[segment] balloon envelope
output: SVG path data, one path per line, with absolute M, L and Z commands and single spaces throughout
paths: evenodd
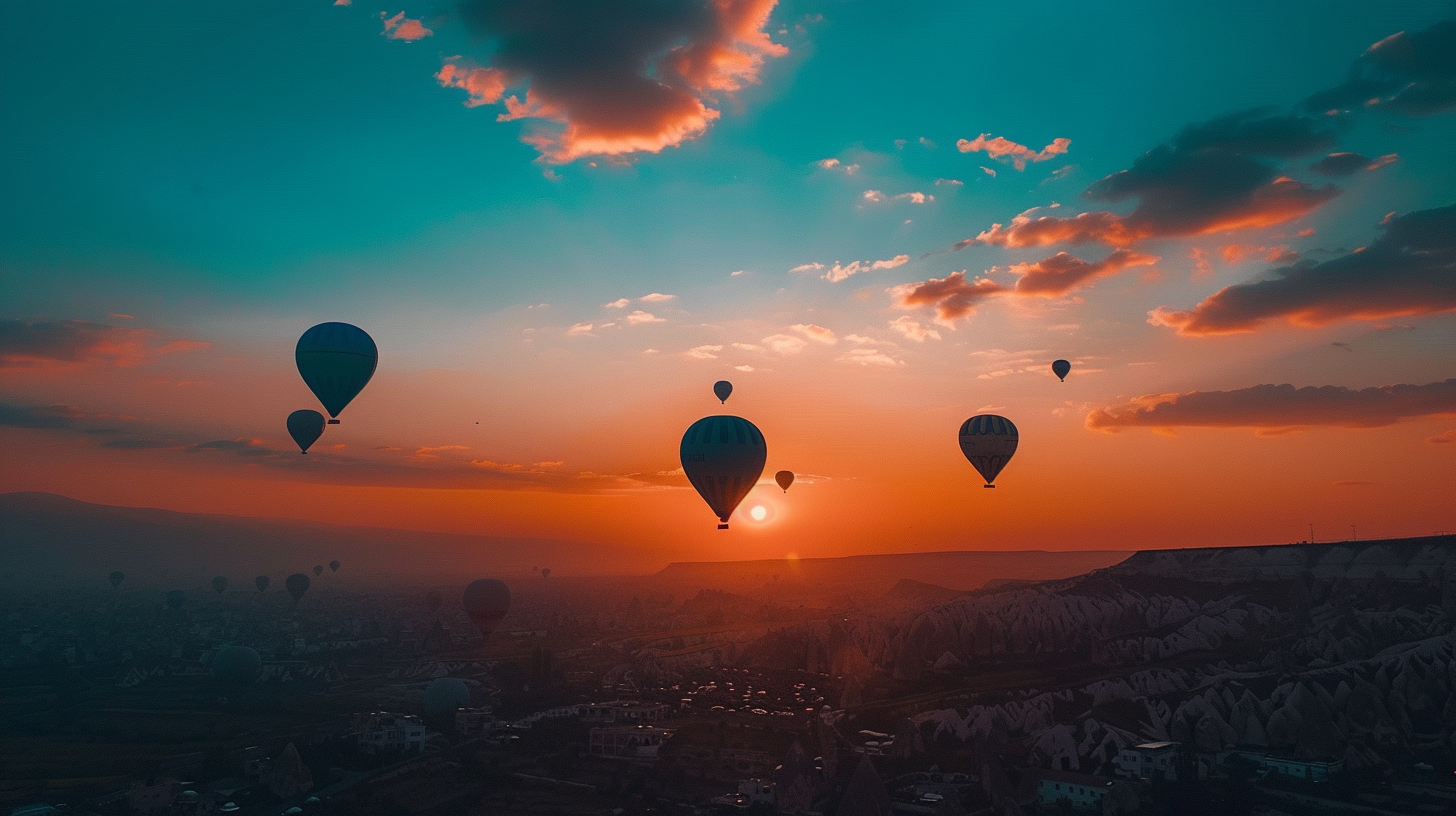
M 296 573 L 289 576 L 285 581 L 285 587 L 294 600 L 298 602 L 310 586 L 311 582 L 307 575 L 300 573 Z
M 212 587 L 217 594 L 223 594 L 226 590 L 228 586 L 228 579 L 224 576 L 217 576 L 212 579 L 211 583 Z
M 323 433 L 325 428 L 325 418 L 317 411 L 305 409 L 292 412 L 287 418 L 286 425 L 289 432 L 296 444 L 300 447 L 301 453 L 306 454 L 309 447 L 317 441 Z
M 549 577 L 552 572 L 552 568 L 546 567 L 548 568 L 542 568 L 540 572 L 543 578 Z
M 109 581 L 113 588 L 118 588 L 124 579 L 124 574 L 120 571 L 113 571 L 109 576 Z
M 424 711 L 427 715 L 434 716 L 450 713 L 459 708 L 469 708 L 471 701 L 470 690 L 462 679 L 450 677 L 440 677 L 431 681 L 426 688 L 424 696 Z
M 720 402 L 726 403 L 726 399 L 731 395 L 733 388 L 731 382 L 724 380 L 719 380 L 713 386 L 713 391 L 716 397 L 720 399 Z
M 367 333 L 353 325 L 337 322 L 325 322 L 312 327 L 301 336 L 296 346 L 295 357 L 300 375 L 331 416 L 336 417 L 366 386 L 376 369 L 378 358 L 377 346 Z
M 794 481 L 795 476 L 791 471 L 785 470 L 781 470 L 775 474 L 775 479 L 778 485 L 782 488 L 785 493 Z
M 989 487 L 1014 454 L 1018 446 L 1019 436 L 1016 427 L 1009 419 L 996 415 L 977 415 L 965 421 L 959 430 L 959 444 L 964 455 L 983 477 Z
M 258 652 L 251 648 L 242 646 L 229 645 L 223 647 L 216 652 L 211 661 L 211 673 L 222 682 L 234 685 L 243 685 L 253 682 L 261 672 L 262 662 Z
M 322 565 L 315 565 L 313 568 L 313 574 L 320 577 L 324 569 Z
M 1052 367 L 1053 373 L 1063 381 L 1071 369 L 1071 365 L 1069 361 L 1060 358 L 1052 363 Z
M 466 587 L 461 598 L 464 609 L 483 637 L 488 637 L 509 610 L 511 603 L 511 594 L 507 585 L 497 579 L 478 579 Z
M 331 571 L 336 573 L 339 569 L 341 565 L 341 562 L 337 560 L 334 560 L 329 563 L 329 567 Z
M 181 590 L 170 590 L 166 596 L 166 605 L 172 609 L 179 609 L 185 604 L 186 598 L 186 593 Z
M 728 519 L 762 474 L 767 455 L 764 437 L 757 427 L 745 419 L 729 415 L 703 417 L 688 428 L 680 444 L 680 460 L 689 481 L 720 519 L 719 529 L 727 529 Z
M 257 589 L 260 593 L 266 591 L 266 590 L 270 583 L 270 578 L 266 575 L 260 575 L 255 578 L 254 582 Z

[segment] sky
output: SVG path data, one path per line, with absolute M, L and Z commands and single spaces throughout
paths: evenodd
M 93 502 L 490 535 L 564 539 L 666 562 L 960 549 L 1134 549 L 1422 535 L 1456 526 L 1456 70 L 1456 6 L 1449 2 L 1279 4 L 1043 3 L 1029 16 L 1000 4 L 639 0 L 611 3 L 499 0 L 380 7 L 361 0 L 244 3 L 8 4 L 0 51 L 0 491 L 46 490 Z M 305 458 L 283 427 L 289 411 L 319 406 L 294 369 L 293 343 L 312 324 L 337 320 L 364 327 L 381 349 L 378 373 Z M 725 533 L 681 473 L 677 443 L 694 419 L 726 410 L 755 422 L 768 440 L 768 469 Z M 1020 430 L 1019 451 L 990 491 L 959 452 L 958 425 L 982 412 L 1008 416 Z M 771 483 L 780 468 L 799 474 L 787 494 Z M 725 407 L 710 392 L 719 378 L 736 386 Z M 1049 368 L 1058 357 L 1074 365 L 1064 383 Z

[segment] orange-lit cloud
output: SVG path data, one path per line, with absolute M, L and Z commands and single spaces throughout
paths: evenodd
M 964 269 L 940 279 L 929 279 L 922 282 L 899 285 L 888 290 L 900 307 L 932 307 L 936 312 L 935 322 L 954 329 L 954 322 L 972 313 L 979 304 L 987 298 L 1008 292 L 1008 288 L 986 278 L 967 281 Z
M 854 261 L 847 264 L 842 264 L 837 261 L 825 271 L 821 278 L 836 283 L 863 272 L 876 271 L 895 268 L 905 264 L 909 261 L 909 255 L 901 254 L 889 259 L 869 261 Z M 791 268 L 790 273 L 818 271 L 826 269 L 823 263 L 810 263 Z
M 903 361 L 896 358 L 883 350 L 864 348 L 849 349 L 837 358 L 840 362 L 867 367 L 878 367 L 891 368 L 903 365 Z
M 1014 264 L 1009 270 L 1021 276 L 1015 285 L 1016 294 L 1046 297 L 1060 297 L 1077 288 L 1096 279 L 1113 275 L 1129 268 L 1152 265 L 1160 259 L 1156 256 L 1121 249 L 1113 252 L 1100 261 L 1088 262 L 1063 252 L 1037 262 Z
M 1292 263 L 1298 260 L 1299 256 L 1297 252 L 1291 251 L 1287 245 L 1268 246 L 1248 244 L 1229 244 L 1219 247 L 1220 255 L 1224 263 L 1230 265 L 1237 265 L 1256 257 L 1267 263 Z
M 976 245 L 991 245 L 1015 248 L 1046 246 L 1056 244 L 1077 245 L 1096 242 L 1115 247 L 1128 247 L 1151 235 L 1132 228 L 1118 215 L 1104 211 L 1085 212 L 1072 217 L 1041 216 L 1034 218 L 1030 215 L 1041 208 L 1035 208 L 1015 216 L 1007 228 L 998 222 L 974 238 L 962 240 L 952 247 L 957 250 Z
M 1456 205 L 1388 218 L 1383 235 L 1366 248 L 1322 263 L 1301 262 L 1275 270 L 1253 281 L 1226 287 L 1186 312 L 1159 308 L 1150 313 L 1150 323 L 1176 328 L 1180 334 L 1220 334 L 1252 331 L 1270 320 L 1285 319 L 1297 325 L 1316 326 L 1348 319 L 1373 319 L 1456 311 Z
M 1373 159 L 1355 152 L 1336 152 L 1328 155 L 1310 165 L 1310 170 L 1319 174 L 1333 177 L 1348 176 L 1363 170 L 1371 171 L 1390 165 L 1399 159 L 1398 154 L 1392 153 L 1383 155 Z
M 860 164 L 845 164 L 836 158 L 827 158 L 814 162 L 816 166 L 824 170 L 833 170 L 845 173 L 847 175 L 852 175 L 856 173 L 860 170 Z
M 777 0 L 721 0 L 705 5 L 667 8 L 652 4 L 543 4 L 527 0 L 465 0 L 457 10 L 472 32 L 495 45 L 488 67 L 470 69 L 464 77 L 442 70 L 440 84 L 465 88 L 472 93 L 467 105 L 503 101 L 506 109 L 498 120 L 540 119 L 521 136 L 549 163 L 566 163 L 585 156 L 621 156 L 636 152 L 658 152 L 702 135 L 719 115 L 718 100 L 758 81 L 764 60 L 785 55 L 788 49 L 771 41 L 764 29 Z M 481 94 L 469 82 L 482 69 L 497 73 L 480 77 Z M 522 88 L 525 92 L 503 96 L 506 88 Z
M 806 338 L 823 344 L 832 345 L 838 342 L 834 332 L 827 328 L 813 324 L 795 324 L 787 328 Z
M 468 108 L 499 102 L 506 90 L 506 77 L 504 73 L 494 68 L 482 67 L 460 62 L 458 58 L 452 58 L 446 62 L 435 76 L 438 83 L 443 87 L 458 88 L 467 91 L 468 97 L 464 103 Z
M 863 192 L 861 198 L 867 203 L 883 203 L 906 202 L 913 204 L 925 204 L 934 201 L 934 196 L 919 192 L 909 192 L 892 195 L 887 195 L 879 190 L 870 189 Z
M 433 31 L 425 27 L 420 20 L 406 18 L 403 11 L 392 17 L 388 17 L 386 12 L 381 12 L 380 17 L 384 25 L 383 35 L 389 38 L 411 42 L 419 40 L 433 35 Z
M 1093 411 L 1085 418 L 1088 429 L 1115 430 L 1126 427 L 1244 427 L 1270 429 L 1322 426 L 1352 428 L 1384 427 L 1408 418 L 1456 413 L 1456 379 L 1423 385 L 1398 384 L 1357 390 L 1335 386 L 1297 388 L 1291 384 L 1276 385 L 1268 384 L 1230 391 L 1195 392 L 1143 396 L 1118 406 Z
M 160 343 L 157 331 L 117 327 L 77 320 L 53 321 L 0 320 L 0 371 L 66 369 L 97 365 L 125 368 L 141 365 L 161 355 L 208 348 L 208 344 L 202 341 L 180 340 Z
M 907 339 L 921 344 L 928 339 L 938 340 L 942 338 L 938 331 L 925 326 L 908 315 L 903 315 L 888 322 L 889 328 Z
M 1024 170 L 1027 163 L 1044 161 L 1066 153 L 1072 140 L 1065 138 L 1058 138 L 1039 151 L 1001 137 L 987 138 L 988 134 L 983 133 L 973 140 L 961 139 L 955 144 L 961 153 L 984 152 L 992 159 L 1011 164 L 1018 170 Z

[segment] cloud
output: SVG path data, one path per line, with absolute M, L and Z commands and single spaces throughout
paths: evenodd
M 874 203 L 890 203 L 906 201 L 912 204 L 925 204 L 934 201 L 934 196 L 925 194 L 921 192 L 910 192 L 889 196 L 878 190 L 871 189 L 862 192 L 862 199 L 867 202 Z
M 393 17 L 388 17 L 386 12 L 381 12 L 380 17 L 384 25 L 383 35 L 389 38 L 411 42 L 432 36 L 433 31 L 425 27 L 420 20 L 406 18 L 405 13 L 401 12 Z
M 756 344 L 738 343 L 736 342 L 731 344 L 733 348 L 745 351 L 755 352 L 759 352 L 764 350 L 762 346 Z
M 1400 157 L 1395 153 L 1386 154 L 1373 159 L 1356 152 L 1337 152 L 1331 153 L 1310 165 L 1310 170 L 1321 175 L 1332 177 L 1339 177 L 1352 175 L 1362 170 L 1375 170 L 1395 162 Z
M 775 334 L 762 339 L 761 344 L 774 353 L 786 356 L 796 354 L 804 350 L 807 346 L 807 342 L 800 337 L 786 334 Z
M 441 445 L 437 446 L 423 446 L 419 447 L 414 451 L 413 455 L 417 457 L 426 458 L 438 458 L 438 454 L 442 452 L 465 450 L 470 449 L 466 446 L 460 445 Z
M 1083 285 L 1099 278 L 1110 276 L 1130 268 L 1152 265 L 1158 261 L 1159 257 L 1119 248 L 1100 261 L 1088 262 L 1062 251 L 1053 256 L 1036 262 L 1013 264 L 1009 270 L 1021 276 L 1015 284 L 1016 294 L 1046 297 L 1060 297 Z
M 901 254 L 890 259 L 869 261 L 854 261 L 843 266 L 837 260 L 820 278 L 836 283 L 862 272 L 876 271 L 895 268 L 905 264 L 909 261 L 909 255 Z M 823 264 L 807 264 L 790 271 L 816 271 L 825 268 Z
M 734 369 L 743 372 L 752 372 L 756 370 L 753 366 L 744 364 L 746 365 L 740 365 L 734 366 Z
M 1408 418 L 1456 413 L 1456 378 L 1424 385 L 1397 384 L 1357 390 L 1336 386 L 1294 388 L 1291 384 L 1268 384 L 1230 391 L 1195 392 L 1143 396 L 1118 406 L 1092 411 L 1085 420 L 1088 428 L 1110 431 L 1125 427 L 1244 427 L 1270 429 L 1319 426 L 1353 428 L 1384 427 Z
M 923 282 L 904 284 L 892 287 L 888 291 L 901 307 L 934 307 L 936 315 L 935 322 L 954 329 L 954 321 L 970 315 L 979 304 L 987 298 L 1007 292 L 1007 288 L 987 278 L 979 278 L 973 281 L 967 281 L 964 269 L 941 279 L 932 278 Z
M 1426 439 L 1426 442 L 1436 444 L 1449 444 L 1456 443 L 1456 429 L 1452 429 Z
M 464 104 L 468 107 L 476 107 L 499 102 L 505 93 L 507 80 L 506 75 L 502 72 L 493 68 L 482 67 L 460 62 L 446 62 L 436 74 L 435 79 L 441 87 L 457 88 L 466 91 L 468 96 Z
M 958 250 L 977 245 L 993 245 L 1011 248 L 1022 248 L 1062 244 L 1077 245 L 1092 242 L 1099 242 L 1115 247 L 1128 247 L 1149 236 L 1131 229 L 1124 219 L 1110 212 L 1103 211 L 1085 212 L 1072 217 L 1041 216 L 1033 219 L 1032 214 L 1041 208 L 1033 208 L 1015 216 L 1008 228 L 997 222 L 974 238 L 957 242 L 952 248 Z
M 691 359 L 706 360 L 718 358 L 716 352 L 720 352 L 724 349 L 722 345 L 701 345 L 688 350 L 684 354 Z
M 603 308 L 612 308 L 619 309 L 627 307 L 631 302 L 631 300 L 627 298 L 620 298 L 613 301 L 603 304 Z
M 593 336 L 592 332 L 594 328 L 593 324 L 589 322 L 582 322 L 572 325 L 565 333 L 566 337 L 581 336 Z
M 155 330 L 122 328 L 78 320 L 62 321 L 29 321 L 0 319 L 0 370 L 64 369 L 89 365 L 107 365 L 124 368 L 141 365 L 160 355 L 207 348 L 209 344 L 199 341 L 182 340 L 160 343 Z
M 38 406 L 18 406 L 0 403 L 0 426 L 30 429 L 68 429 L 76 426 L 76 420 L 83 415 L 75 407 L 62 405 Z
M 1447 20 L 1415 33 L 1398 32 L 1374 44 L 1351 65 L 1346 80 L 1341 84 L 1317 93 L 1305 100 L 1304 109 L 1318 113 L 1336 112 L 1347 109 L 1362 110 L 1383 110 L 1410 116 L 1427 116 L 1456 108 L 1456 40 L 1456 21 Z
M 764 28 L 777 0 L 723 0 L 711 3 L 664 2 L 660 0 L 625 0 L 613 3 L 575 3 L 562 0 L 466 0 L 457 6 L 458 16 L 491 53 L 486 66 L 459 60 L 448 63 L 459 68 L 441 79 L 441 85 L 466 88 L 471 94 L 466 104 L 505 103 L 498 120 L 535 119 L 522 136 L 548 163 L 566 163 L 585 156 L 621 156 L 637 152 L 655 153 L 701 136 L 719 115 L 720 100 L 757 81 L 765 60 L 787 54 L 788 49 L 771 41 Z M 477 93 L 468 83 L 477 75 L 485 93 Z M 517 91 L 505 97 L 507 87 Z
M 1163 307 L 1150 312 L 1150 323 L 1175 328 L 1181 334 L 1218 334 L 1253 331 L 1267 321 L 1283 318 L 1297 325 L 1316 326 L 1347 319 L 1373 320 L 1401 316 L 1456 311 L 1456 205 L 1389 218 L 1382 235 L 1365 248 L 1321 263 L 1306 261 L 1275 269 L 1255 280 L 1224 288 L 1188 311 L 1171 311 Z
M 239 438 L 230 440 L 215 440 L 188 445 L 183 449 L 189 453 L 212 451 L 221 451 L 249 457 L 262 457 L 275 456 L 284 452 L 267 446 L 260 439 Z
M 648 312 L 640 310 L 635 310 L 625 317 L 627 323 L 634 326 L 637 325 L 666 322 L 666 320 L 658 317 Z
M 889 328 L 910 340 L 921 343 L 928 339 L 940 340 L 941 336 L 938 331 L 927 327 L 907 315 L 903 315 L 888 322 Z
M 934 183 L 937 186 L 959 187 L 964 186 L 964 182 L 953 178 L 937 178 Z
M 806 338 L 823 344 L 832 345 L 838 342 L 835 333 L 827 328 L 813 324 L 794 324 L 788 328 Z
M 838 158 L 827 158 L 814 162 L 816 166 L 824 170 L 835 170 L 840 171 L 848 175 L 852 175 L 856 173 L 861 169 L 859 164 L 843 164 Z
M 658 303 L 670 301 L 675 299 L 675 295 L 659 293 L 654 292 L 643 296 L 639 298 L 639 302 L 652 303 Z
M 903 361 L 897 359 L 882 351 L 875 349 L 857 348 L 848 350 L 837 358 L 841 362 L 864 366 L 887 367 L 896 367 L 904 364 Z
M 1071 141 L 1066 138 L 1057 138 L 1040 151 L 1034 150 L 1001 137 L 987 138 L 988 134 L 982 133 L 974 140 L 959 139 L 955 145 L 961 153 L 984 152 L 992 159 L 1011 164 L 1018 170 L 1024 170 L 1027 163 L 1044 161 L 1067 152 Z
M 1268 246 L 1249 244 L 1230 244 L 1219 247 L 1219 253 L 1224 263 L 1230 265 L 1237 265 L 1255 257 L 1260 258 L 1267 263 L 1292 263 L 1298 260 L 1299 256 L 1297 252 L 1291 251 L 1287 245 Z

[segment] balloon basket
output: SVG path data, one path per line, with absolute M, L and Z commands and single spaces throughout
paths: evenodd
M 992 484 L 987 484 L 983 486 L 986 489 L 994 489 L 996 485 Z
M 725 530 L 729 529 L 729 525 L 726 523 L 721 523 L 717 525 L 717 530 Z
M 329 419 L 326 424 L 332 425 L 336 425 L 340 424 L 340 421 L 336 419 Z

